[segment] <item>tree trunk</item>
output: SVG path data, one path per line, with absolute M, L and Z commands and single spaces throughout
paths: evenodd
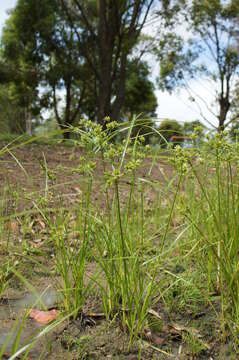
M 98 19 L 88 18 L 87 7 L 85 9 L 83 5 L 84 1 L 74 0 L 73 3 L 79 13 L 79 19 L 85 27 L 87 31 L 93 47 L 83 46 L 81 50 L 86 62 L 93 70 L 97 79 L 97 91 L 96 95 L 97 121 L 105 130 L 105 123 L 104 118 L 109 115 L 114 120 L 118 120 L 123 101 L 126 76 L 127 59 L 140 34 L 153 4 L 154 0 L 99 0 L 96 2 L 98 6 Z M 74 18 L 71 7 L 67 1 L 61 0 L 63 8 L 66 13 L 70 23 L 76 34 L 80 45 L 82 36 L 75 25 Z M 96 30 L 95 26 L 98 21 L 98 29 Z M 114 104 L 111 103 L 114 96 L 115 98 Z M 118 65 L 119 60 L 121 62 L 119 70 Z
M 100 79 L 99 83 L 98 102 L 98 107 L 97 122 L 104 126 L 104 120 L 105 116 L 110 116 L 111 112 L 111 103 L 112 85 L 112 81 L 111 77 L 112 71 L 112 50 L 110 47 L 110 45 L 105 43 L 102 47 L 100 51 L 101 51 L 100 62 Z
M 114 39 L 115 35 L 113 29 L 108 27 L 107 18 L 107 5 L 105 0 L 99 0 L 99 30 L 98 28 L 99 35 L 98 43 L 99 49 L 99 71 L 100 77 L 99 82 L 98 107 L 97 122 L 105 127 L 104 116 L 110 116 L 111 112 L 111 105 L 112 83 L 112 73 L 113 57 Z
M 53 100 L 55 116 L 59 126 L 62 131 L 63 138 L 65 139 L 69 139 L 70 137 L 70 133 L 67 128 L 67 125 L 71 125 L 71 103 L 72 99 L 71 88 L 71 80 L 67 82 L 66 83 L 66 102 L 65 107 L 64 116 L 61 117 L 59 114 L 57 101 L 56 92 L 56 87 L 54 84 L 53 89 Z
M 64 125 L 68 126 L 69 125 L 71 124 L 71 102 L 72 98 L 71 93 L 71 80 L 70 80 L 66 82 L 66 103 L 65 108 L 64 121 Z
M 125 53 L 123 53 L 121 58 L 121 62 L 119 80 L 119 84 L 117 90 L 116 98 L 114 102 L 111 115 L 113 120 L 118 121 L 120 117 L 120 113 L 123 103 L 125 91 L 126 75 L 127 58 L 127 54 Z
M 99 89 L 98 104 L 97 121 L 98 123 L 104 126 L 105 125 L 104 118 L 111 115 L 111 81 L 107 75 L 105 78 L 100 80 Z M 103 74 L 107 74 L 106 70 Z
M 219 101 L 220 110 L 219 115 L 219 121 L 218 132 L 221 132 L 225 130 L 225 123 L 228 112 L 230 108 L 230 104 L 229 100 L 225 97 L 221 97 Z
M 27 135 L 32 136 L 32 121 L 31 110 L 30 112 L 29 108 L 26 107 L 25 109 L 25 113 L 26 131 Z

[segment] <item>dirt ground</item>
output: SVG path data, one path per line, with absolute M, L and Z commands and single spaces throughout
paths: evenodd
M 33 195 L 45 194 L 46 188 L 46 175 L 45 162 L 47 165 L 47 171 L 51 178 L 47 183 L 47 189 L 51 194 L 54 201 L 58 198 L 65 206 L 74 205 L 81 192 L 80 185 L 82 178 L 82 174 L 77 170 L 81 162 L 81 157 L 86 155 L 82 149 L 60 146 L 45 146 L 37 144 L 15 149 L 11 154 L 6 153 L 0 159 L 0 195 L 8 188 L 20 191 L 22 195 L 27 193 Z M 150 170 L 149 180 L 153 182 L 164 181 L 166 176 L 170 178 L 172 171 L 166 160 L 157 161 L 151 169 L 152 159 L 146 159 L 138 172 L 137 176 L 143 178 L 147 177 Z M 102 208 L 105 206 L 103 180 L 103 170 L 101 161 L 96 161 L 96 166 L 91 199 L 93 203 L 97 202 Z M 24 201 L 19 200 L 17 206 L 17 211 L 22 211 L 29 207 L 33 207 L 31 199 L 27 205 L 26 195 Z M 122 179 L 120 186 L 121 193 L 128 194 L 129 184 L 126 179 Z M 153 201 L 154 195 L 153 191 L 148 194 L 148 202 Z
M 27 360 L 34 359 L 120 359 L 130 360 L 143 359 L 176 359 L 180 360 L 195 359 L 236 359 L 229 344 L 219 344 L 216 336 L 212 333 L 215 320 L 213 312 L 209 306 L 201 309 L 198 314 L 181 314 L 176 312 L 169 315 L 165 308 L 163 302 L 159 302 L 150 316 L 155 320 L 156 325 L 154 330 L 144 334 L 133 346 L 129 351 L 128 346 L 128 335 L 121 327 L 117 320 L 109 322 L 102 315 L 102 310 L 97 294 L 94 295 L 84 309 L 85 318 L 83 320 L 65 321 L 49 335 L 35 345 L 28 356 Z M 10 153 L 6 153 L 0 157 L 0 200 L 4 198 L 4 205 L 2 209 L 2 217 L 7 219 L 13 217 L 11 221 L 11 236 L 16 243 L 23 241 L 19 225 L 14 218 L 14 214 L 23 213 L 34 208 L 34 199 L 39 198 L 39 194 L 51 193 L 52 198 L 52 206 L 56 206 L 56 198 L 62 206 L 69 207 L 74 206 L 81 192 L 80 185 L 83 175 L 76 170 L 81 161 L 81 156 L 85 154 L 81 149 L 59 145 L 32 145 L 17 148 Z M 24 310 L 29 305 L 26 300 L 28 290 L 17 281 L 13 280 L 0 303 L 0 348 L 2 340 L 11 330 L 16 319 L 23 316 Z M 166 159 L 156 159 L 152 168 L 152 157 L 145 160 L 138 173 L 139 178 L 147 178 L 153 183 L 164 183 L 174 175 L 173 170 Z M 32 234 L 29 240 L 32 244 L 32 250 L 38 258 L 48 269 L 52 269 L 51 250 L 43 243 L 48 240 L 46 230 L 39 220 L 35 221 L 33 216 Z M 54 287 L 54 279 L 40 270 L 36 264 L 31 263 L 30 268 L 26 260 L 22 260 L 21 268 L 28 279 L 40 292 L 50 286 Z M 96 160 L 97 164 L 95 181 L 93 185 L 92 201 L 103 207 L 103 170 L 100 161 Z M 202 348 L 196 355 L 191 353 L 186 338 L 192 333 L 187 329 L 195 329 L 197 339 Z M 22 344 L 27 340 L 32 333 L 39 331 L 39 326 L 32 319 L 27 319 L 24 325 Z M 126 178 L 121 180 L 120 191 L 127 196 L 129 185 Z M 147 206 L 154 201 L 155 193 L 152 185 L 151 192 L 147 193 Z M 0 261 L 6 255 L 0 243 Z M 54 299 L 53 303 L 48 304 L 48 308 L 57 307 L 57 303 Z M 9 358 L 10 344 L 5 352 L 5 359 Z M 15 190 L 19 194 L 16 200 L 12 195 Z

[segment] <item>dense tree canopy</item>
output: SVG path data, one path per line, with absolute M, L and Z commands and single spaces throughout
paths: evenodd
M 19 105 L 15 98 L 11 96 L 11 88 L 7 85 L 0 85 L 0 126 L 1 132 L 6 133 L 12 133 L 16 134 L 25 132 L 26 128 L 25 119 L 24 109 Z
M 212 107 L 203 96 L 199 99 L 215 117 L 218 123 L 217 129 L 221 130 L 239 118 L 238 106 L 239 60 L 238 46 L 239 42 L 239 2 L 234 0 L 170 0 L 166 1 L 162 0 L 43 0 L 18 0 L 16 6 L 11 12 L 2 32 L 0 60 L 1 65 L 0 80 L 5 101 L 8 95 L 8 104 L 13 103 L 21 110 L 22 118 L 20 126 L 10 127 L 31 133 L 31 127 L 34 119 L 45 110 L 53 111 L 59 127 L 64 130 L 64 136 L 68 137 L 67 127 L 75 124 L 83 116 L 104 125 L 105 115 L 120 122 L 134 114 L 140 114 L 147 119 L 154 118 L 156 114 L 157 102 L 149 65 L 142 56 L 150 50 L 156 57 L 160 70 L 158 82 L 160 88 L 171 92 L 182 86 L 187 88 L 192 101 L 197 102 L 197 96 L 191 90 L 189 84 L 192 78 L 210 79 L 212 89 L 216 89 Z M 161 30 L 154 36 L 143 33 L 144 27 L 153 14 L 157 14 L 156 22 Z M 209 121 L 205 115 L 204 120 Z M 148 48 L 147 41 L 151 44 Z M 215 122 L 210 125 L 215 126 Z
M 138 96 L 143 96 L 148 108 L 143 109 L 145 113 L 154 112 L 156 104 L 152 83 L 147 79 L 149 72 L 146 65 L 136 59 L 133 50 L 140 40 L 140 34 L 155 0 L 85 1 L 75 0 L 70 2 L 63 0 L 45 0 L 38 2 L 31 0 L 18 0 L 5 25 L 2 38 L 2 61 L 4 66 L 0 76 L 1 83 L 11 83 L 12 96 L 24 110 L 27 132 L 31 132 L 30 125 L 36 110 L 40 108 L 53 108 L 59 125 L 63 128 L 74 123 L 79 115 L 89 117 L 103 124 L 105 116 L 110 116 L 118 121 L 124 112 L 137 112 L 138 101 L 134 100 Z M 127 94 L 127 103 L 124 103 L 125 90 Z
M 127 75 L 127 65 L 131 54 L 138 40 L 143 27 L 154 2 L 154 0 L 107 0 L 91 1 L 73 0 L 69 5 L 69 1 L 61 0 L 62 6 L 69 20 L 73 27 L 81 48 L 84 61 L 91 69 L 94 75 L 95 91 L 95 97 L 97 109 L 97 121 L 103 125 L 106 114 L 118 121 L 120 112 L 123 103 L 125 91 L 125 86 Z
M 150 72 L 149 68 L 146 63 L 133 61 L 129 63 L 127 71 L 128 71 L 129 75 L 126 81 L 125 95 L 125 99 L 122 106 L 121 112 L 124 114 L 130 114 L 128 115 L 137 114 L 141 114 L 147 117 L 156 117 L 157 100 L 154 91 L 154 84 L 149 79 Z
M 5 71 L 6 76 L 2 79 L 2 83 L 7 82 L 11 84 L 10 89 L 11 96 L 20 107 L 24 109 L 25 125 L 27 133 L 31 135 L 31 129 L 32 119 L 40 110 L 39 86 L 41 79 L 41 67 L 44 56 L 42 49 L 42 44 L 39 40 L 44 33 L 45 37 L 49 31 L 54 8 L 53 2 L 45 0 L 38 2 L 31 0 L 18 0 L 16 7 L 13 10 L 9 18 L 6 22 L 4 27 L 1 42 L 1 51 L 2 61 L 6 70 Z

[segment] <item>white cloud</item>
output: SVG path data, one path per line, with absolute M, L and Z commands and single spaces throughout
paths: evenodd
M 150 64 L 151 72 L 151 79 L 155 84 L 157 100 L 158 100 L 158 109 L 157 113 L 159 119 L 168 118 L 174 119 L 181 122 L 199 120 L 209 127 L 210 122 L 213 126 L 217 126 L 217 118 L 212 113 L 218 113 L 215 104 L 216 85 L 206 79 L 199 79 L 190 81 L 189 84 L 190 90 L 181 89 L 175 91 L 171 94 L 157 90 L 156 78 L 159 76 L 160 68 L 159 62 L 151 54 L 147 54 L 144 59 Z M 149 20 L 149 25 L 144 28 L 144 33 L 153 36 L 157 36 L 157 30 L 158 24 L 154 21 L 152 24 Z M 184 23 L 176 30 L 184 39 L 188 38 L 189 34 Z M 195 98 L 194 102 L 190 101 L 190 96 Z
M 158 102 L 158 118 L 171 118 L 182 122 L 187 121 L 192 121 L 197 119 L 203 122 L 205 125 L 210 126 L 208 123 L 209 122 L 215 126 L 217 126 L 217 120 L 216 116 L 217 110 L 215 104 L 215 90 L 214 86 L 205 80 L 199 81 L 192 81 L 190 84 L 190 91 L 183 89 L 179 91 L 175 92 L 171 95 L 166 92 L 156 91 Z M 192 96 L 195 100 L 194 102 L 190 99 Z M 215 114 L 213 116 L 212 112 Z
M 5 21 L 8 17 L 7 11 L 11 9 L 16 5 L 17 1 L 18 0 L 0 0 L 0 33 L 1 31 Z

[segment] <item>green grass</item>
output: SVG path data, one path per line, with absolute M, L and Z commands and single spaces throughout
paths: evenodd
M 44 193 L 27 194 L 34 205 L 30 211 L 12 212 L 10 205 L 14 199 L 16 205 L 22 198 L 21 190 L 8 187 L 2 196 L 0 214 L 1 237 L 5 258 L 11 254 L 9 260 L 1 262 L 0 277 L 0 296 L 5 295 L 14 275 L 19 282 L 32 281 L 25 267 L 36 266 L 47 272 L 43 259 L 51 252 L 52 258 L 46 260 L 51 263 L 50 276 L 55 280 L 56 288 L 61 294 L 61 308 L 63 316 L 78 319 L 82 317 L 86 305 L 93 300 L 93 294 L 97 294 L 101 308 L 109 322 L 117 319 L 128 336 L 129 349 L 148 330 L 150 320 L 150 309 L 162 304 L 171 322 L 176 314 L 195 316 L 208 305 L 215 316 L 215 333 L 220 328 L 219 339 L 224 340 L 230 338 L 234 347 L 234 351 L 238 351 L 239 313 L 239 273 L 238 252 L 239 224 L 237 219 L 239 208 L 238 165 L 239 156 L 237 144 L 230 144 L 224 135 L 212 137 L 202 148 L 184 150 L 178 147 L 170 151 L 170 156 L 161 153 L 164 162 L 168 162 L 172 168 L 168 176 L 163 171 L 161 180 L 151 178 L 152 172 L 158 161 L 159 153 L 155 154 L 143 146 L 143 137 L 132 137 L 132 130 L 137 122 L 136 118 L 124 128 L 126 133 L 124 142 L 120 144 L 111 141 L 123 129 L 110 122 L 104 132 L 100 126 L 90 122 L 71 129 L 80 140 L 75 140 L 75 146 L 84 147 L 84 157 L 79 158 L 79 167 L 73 170 L 80 174 L 79 181 L 80 195 L 74 206 L 66 209 L 62 199 L 53 199 L 48 187 L 52 180 L 46 159 L 42 167 L 45 179 Z M 32 222 L 31 217 L 40 216 L 44 223 L 47 240 L 43 249 L 38 251 L 31 246 Z M 204 341 L 189 333 L 182 337 L 193 357 L 205 349 Z M 16 246 L 11 226 L 12 221 L 18 221 L 23 241 Z M 145 158 L 152 160 L 143 179 L 139 174 Z M 99 188 L 99 204 L 91 198 L 95 187 Z M 58 325 L 50 325 L 46 333 Z M 0 155 L 9 150 L 5 146 Z M 121 190 L 126 182 L 128 190 Z M 11 149 L 16 145 L 12 138 Z M 45 336 L 43 330 L 39 336 Z M 101 164 L 99 170 L 96 163 Z M 6 211 L 11 213 L 6 217 Z

